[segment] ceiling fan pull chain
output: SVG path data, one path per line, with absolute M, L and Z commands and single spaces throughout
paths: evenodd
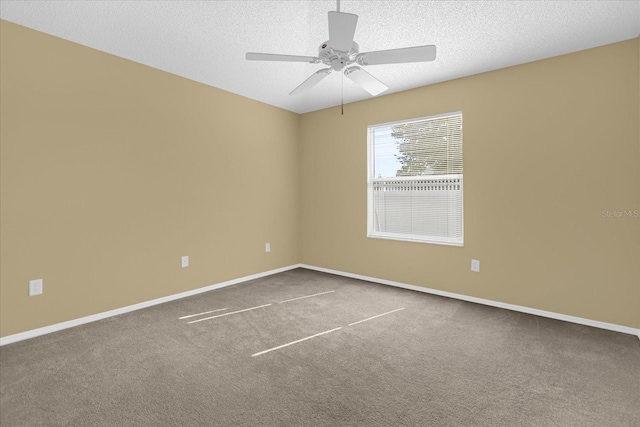
M 344 115 L 344 72 L 342 72 L 341 75 L 341 93 L 341 115 Z

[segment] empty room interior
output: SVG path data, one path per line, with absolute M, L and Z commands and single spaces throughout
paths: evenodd
M 570 2 L 312 2 L 0 2 L 0 425 L 5 426 L 71 425 L 488 426 L 640 426 L 640 2 L 579 2 L 608 28 L 561 36 L 561 23 L 581 29 L 579 20 L 562 14 L 582 7 Z M 415 175 L 396 151 L 396 169 L 383 177 L 377 136 L 400 125 L 419 130 L 454 120 L 459 140 L 459 159 L 429 162 Z M 442 179 L 455 180 L 456 217 L 455 237 L 426 237 L 384 225 L 424 207 L 417 202 L 395 205 L 391 196 L 413 192 L 412 201 L 422 200 L 417 188 L 441 187 Z M 458 15 L 472 23 L 490 21 L 482 12 L 513 7 L 502 19 L 547 20 L 556 40 L 544 32 L 526 39 L 528 28 L 513 24 L 514 43 L 490 44 L 505 35 L 490 31 L 460 40 L 480 46 L 446 44 L 463 26 L 451 20 L 429 27 L 425 23 Z M 328 57 L 351 18 L 355 29 L 344 57 L 353 64 L 250 61 L 247 52 Z M 419 45 L 434 45 L 434 58 L 411 64 L 367 65 L 367 52 Z M 358 86 L 357 75 L 370 73 L 390 87 L 376 96 Z M 328 77 L 302 94 L 287 94 L 311 75 L 323 67 Z M 202 23 L 225 30 L 209 29 L 220 39 L 203 41 L 195 34 Z M 537 41 L 569 50 L 527 55 Z M 409 21 L 406 28 L 384 23 L 398 13 Z M 471 65 L 456 50 L 487 55 Z M 191 61 L 207 71 L 192 74 Z M 407 137 L 394 150 L 416 142 Z

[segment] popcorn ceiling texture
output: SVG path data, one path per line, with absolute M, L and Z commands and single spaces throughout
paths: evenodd
M 309 92 L 298 96 L 288 96 L 289 92 L 323 65 L 319 64 L 252 62 L 244 60 L 246 51 L 316 56 L 318 45 L 328 39 L 327 12 L 336 9 L 336 1 L 164 1 L 160 2 L 108 1 L 4 1 L 0 1 L 0 18 L 156 68 L 298 113 L 313 111 L 337 105 L 341 98 L 341 73 L 334 73 Z M 436 62 L 370 66 L 367 70 L 390 87 L 386 94 L 638 37 L 640 30 L 640 1 L 365 1 L 343 0 L 340 11 L 360 15 L 355 39 L 361 52 L 433 44 L 438 47 Z M 345 103 L 366 99 L 371 96 L 346 78 L 344 84 Z

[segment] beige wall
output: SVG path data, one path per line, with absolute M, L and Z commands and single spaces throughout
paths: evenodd
M 299 115 L 2 21 L 0 28 L 1 142 L 0 336 L 5 336 L 297 263 L 299 259 L 297 224 L 297 154 Z M 28 280 L 44 277 L 44 295 L 28 298 Z M 190 268 L 180 268 L 180 256 L 190 255 Z M 271 242 L 272 253 L 264 253 L 264 242 Z
M 602 211 L 640 210 L 640 176 L 638 39 L 346 105 L 344 117 L 336 107 L 302 116 L 301 189 L 302 263 L 637 328 L 640 327 L 640 218 L 604 218 Z M 464 123 L 465 214 L 465 244 L 462 248 L 366 238 L 366 129 L 368 125 L 449 112 L 462 110 Z M 481 273 L 469 271 L 472 257 L 481 260 Z
M 343 117 L 335 107 L 301 116 L 2 21 L 0 28 L 0 336 L 5 336 L 300 262 L 350 272 L 638 328 L 640 324 L 640 219 L 602 217 L 602 210 L 640 210 L 639 39 L 347 105 Z M 458 110 L 464 113 L 465 157 L 465 244 L 464 248 L 366 239 L 366 129 L 367 125 Z M 28 279 L 45 278 L 43 296 L 27 297 Z M 468 271 L 471 257 L 481 260 L 481 274 Z M 189 254 L 192 266 L 181 270 L 178 259 Z M 264 242 L 272 243 L 273 252 L 264 254 Z

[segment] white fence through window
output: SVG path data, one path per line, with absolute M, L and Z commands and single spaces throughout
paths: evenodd
M 373 222 L 374 232 L 381 237 L 402 237 L 410 240 L 424 236 L 428 236 L 435 240 L 451 244 L 461 243 L 463 234 L 462 226 L 463 174 L 375 179 L 371 182 L 374 209 Z

